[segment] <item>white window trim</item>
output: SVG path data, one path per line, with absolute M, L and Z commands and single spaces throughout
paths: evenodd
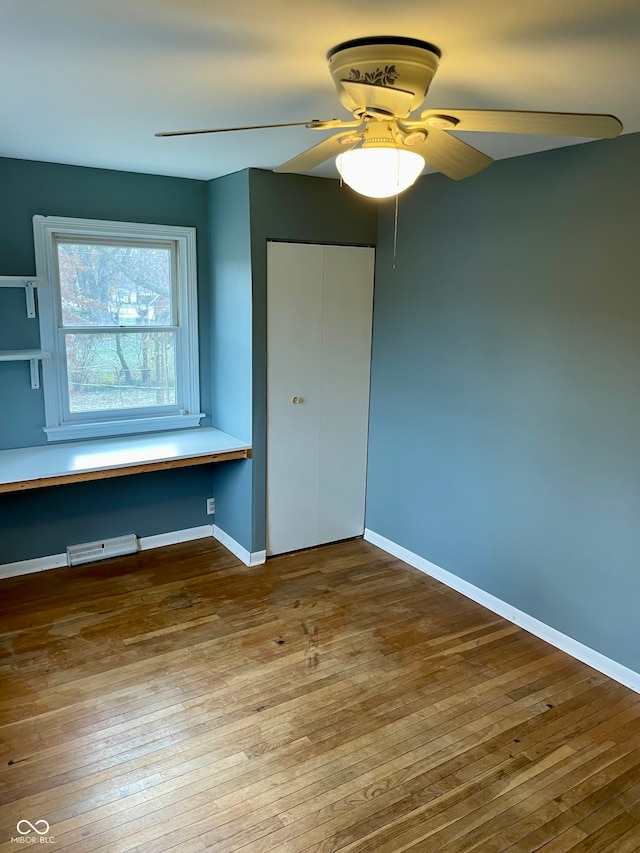
M 197 265 L 195 228 L 48 216 L 33 216 L 37 275 L 44 279 L 38 290 L 39 323 L 42 349 L 52 354 L 52 358 L 44 360 L 42 369 L 45 412 L 45 432 L 49 441 L 120 435 L 196 427 L 205 415 L 200 412 L 197 301 Z M 141 410 L 140 415 L 119 417 L 117 411 L 108 419 L 65 422 L 61 382 L 65 381 L 66 361 L 64 354 L 60 352 L 56 279 L 57 273 L 53 238 L 60 235 L 102 238 L 171 240 L 177 244 L 177 275 L 180 282 L 177 307 L 181 332 L 178 338 L 177 385 L 182 391 L 181 409 L 171 413 L 154 413 L 151 409 Z

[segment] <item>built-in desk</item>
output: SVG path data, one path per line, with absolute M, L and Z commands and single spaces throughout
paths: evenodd
M 241 459 L 251 458 L 251 446 L 215 428 L 202 427 L 178 431 L 117 438 L 99 439 L 0 451 L 0 493 L 12 492 L 70 483 L 117 477 L 153 471 Z

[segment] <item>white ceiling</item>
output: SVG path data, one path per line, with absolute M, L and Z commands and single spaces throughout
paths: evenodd
M 430 107 L 517 109 L 612 113 L 622 120 L 625 133 L 640 131 L 640 0 L 323 0 L 59 0 L 0 0 L 0 156 L 208 179 L 250 167 L 273 168 L 327 136 L 301 127 L 182 138 L 153 138 L 154 131 L 350 117 L 337 100 L 325 60 L 327 50 L 344 40 L 377 35 L 405 36 L 430 41 L 442 49 L 442 59 L 426 103 Z M 467 134 L 464 139 L 497 159 L 570 144 L 576 140 L 507 135 Z M 331 164 L 319 169 L 319 174 L 336 174 Z

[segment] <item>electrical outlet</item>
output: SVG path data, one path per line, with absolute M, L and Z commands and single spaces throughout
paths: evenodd
M 215 514 L 215 499 L 213 498 L 208 498 L 206 502 L 207 512 L 208 516 L 209 515 Z

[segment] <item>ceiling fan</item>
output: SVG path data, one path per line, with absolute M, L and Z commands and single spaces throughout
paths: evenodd
M 304 125 L 313 130 L 336 129 L 336 133 L 276 168 L 274 172 L 306 172 L 335 156 L 338 170 L 345 182 L 364 195 L 380 198 L 396 195 L 412 184 L 427 165 L 452 179 L 459 180 L 480 172 L 493 162 L 492 158 L 453 135 L 451 131 L 499 132 L 592 138 L 613 138 L 622 131 L 622 123 L 612 115 L 519 111 L 460 109 L 427 109 L 415 118 L 410 117 L 423 103 L 441 57 L 440 49 L 430 43 L 410 38 L 385 36 L 356 39 L 339 44 L 328 52 L 329 69 L 340 101 L 353 115 L 353 120 L 332 119 L 265 125 L 156 133 L 160 137 L 167 137 Z

